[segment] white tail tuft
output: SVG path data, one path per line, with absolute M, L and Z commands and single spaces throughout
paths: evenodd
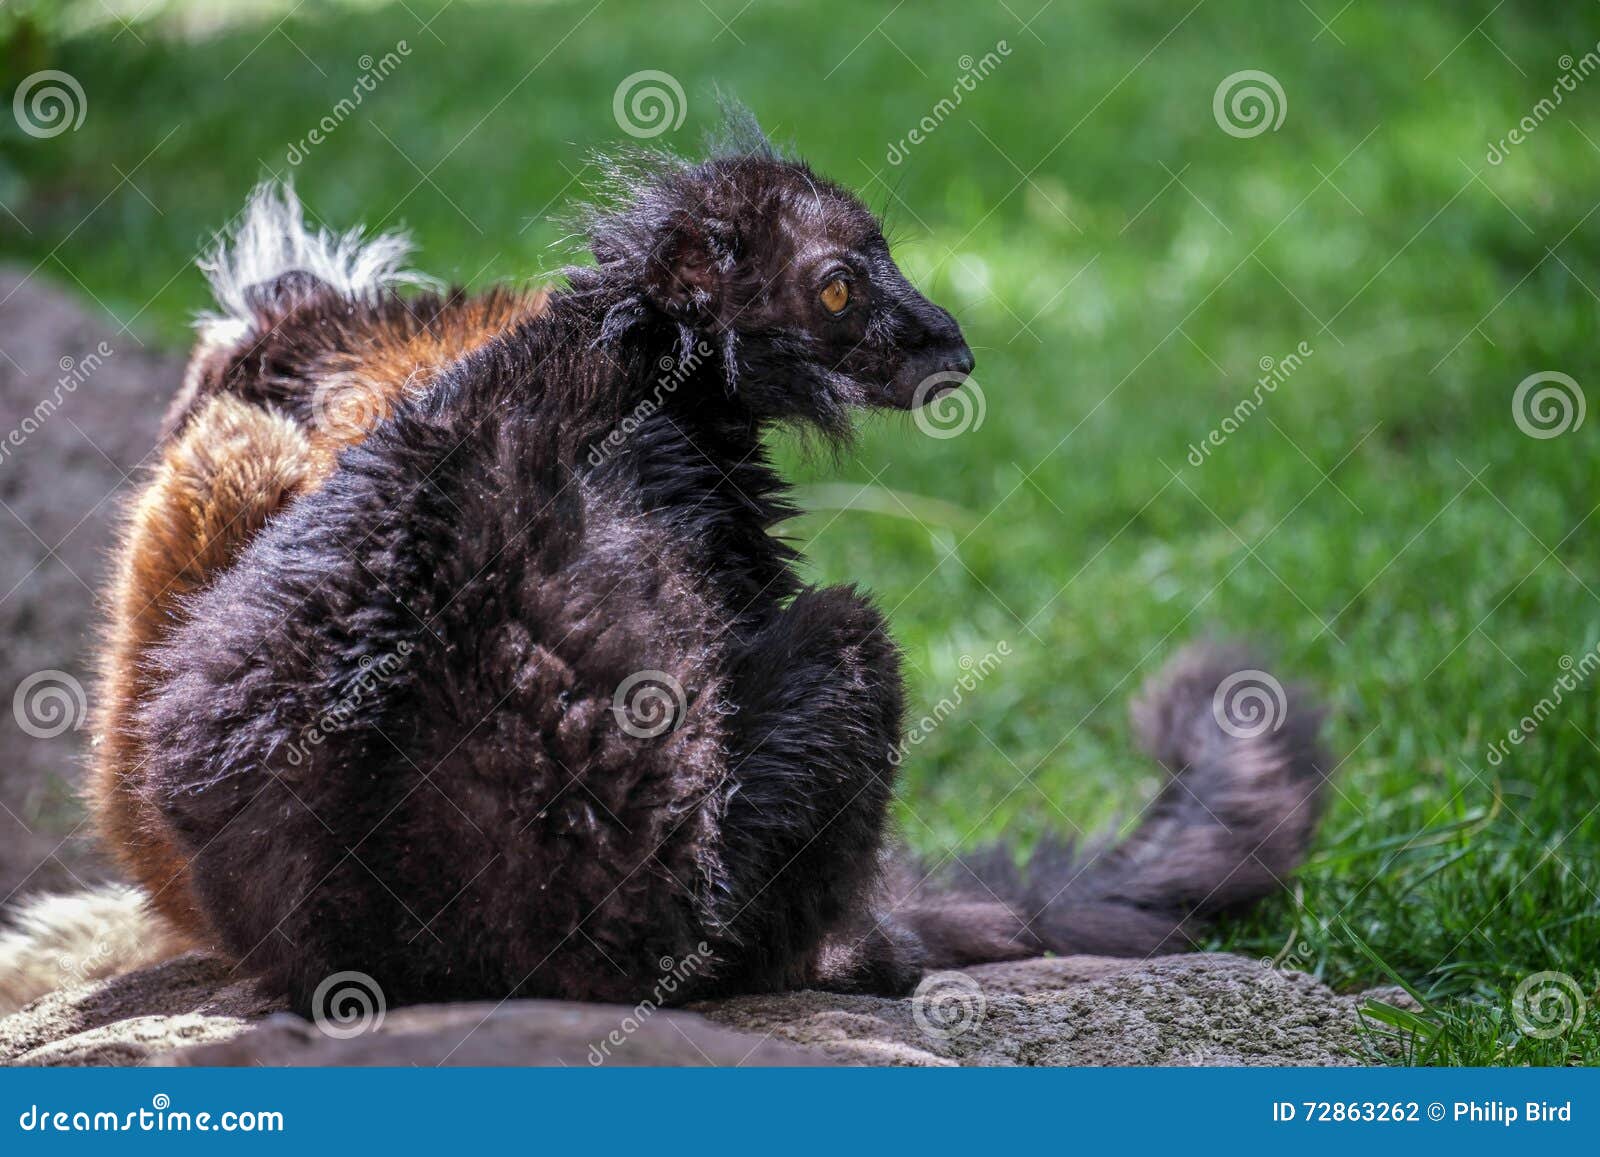
M 0 930 L 0 1016 L 6 1015 L 55 990 L 145 967 L 183 952 L 188 946 L 148 907 L 143 892 L 125 885 L 107 884 L 75 894 L 36 897 L 22 904 L 11 917 L 11 929 Z
M 246 292 L 290 272 L 304 272 L 323 282 L 339 293 L 356 299 L 402 284 L 431 284 L 433 280 L 404 266 L 413 246 L 404 233 L 384 233 L 366 236 L 360 227 L 341 233 L 306 226 L 302 206 L 289 183 L 264 182 L 253 191 L 235 227 L 218 236 L 216 246 L 199 262 L 222 312 L 202 316 L 201 325 L 211 328 L 219 322 L 241 324 L 253 330 L 257 319 Z

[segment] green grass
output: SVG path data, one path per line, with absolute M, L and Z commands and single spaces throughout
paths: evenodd
M 0 121 L 0 198 L 30 232 L 0 214 L 0 250 L 96 297 L 147 341 L 180 342 L 186 315 L 204 302 L 193 251 L 357 80 L 361 59 L 407 41 L 410 55 L 296 171 L 300 191 L 325 221 L 409 226 L 431 271 L 473 281 L 534 277 L 562 260 L 549 216 L 578 191 L 588 149 L 619 140 L 611 96 L 625 75 L 665 69 L 688 93 L 686 124 L 658 141 L 691 148 L 719 85 L 751 103 L 774 133 L 888 210 L 907 270 L 960 317 L 979 356 L 984 423 L 950 440 L 926 437 L 908 420 L 876 420 L 839 464 L 784 455 L 824 508 L 796 525 L 817 580 L 861 580 L 878 592 L 907 651 L 914 702 L 929 710 L 962 676 L 961 656 L 1012 651 L 909 760 L 902 818 L 909 841 L 928 852 L 1131 817 L 1157 777 L 1131 749 L 1122 704 L 1182 641 L 1213 631 L 1252 635 L 1331 698 L 1339 785 L 1314 857 L 1288 896 L 1221 930 L 1215 945 L 1307 968 L 1341 988 L 1403 980 L 1425 1005 L 1415 1023 L 1378 1010 L 1372 1040 L 1401 1020 L 1407 1059 L 1421 1063 L 1557 1064 L 1600 1061 L 1599 1007 L 1581 1027 L 1548 1041 L 1523 1034 L 1509 1013 L 1510 994 L 1528 974 L 1559 970 L 1600 1005 L 1600 814 L 1595 813 L 1600 696 L 1586 683 L 1495 766 L 1486 753 L 1600 637 L 1593 527 L 1596 417 L 1556 439 L 1528 438 L 1512 420 L 1512 391 L 1537 370 L 1573 374 L 1591 401 L 1600 267 L 1600 79 L 1587 79 L 1497 166 L 1484 156 L 1595 42 L 1588 8 L 1548 5 L 1351 5 L 1325 33 L 1303 5 L 1155 3 L 1050 4 L 1026 30 L 1002 6 L 710 1 L 676 10 L 619 1 L 493 4 L 403 6 L 303 7 L 181 37 L 103 23 L 33 55 L 80 78 L 90 103 L 80 130 L 38 142 Z M 1288 97 L 1282 128 L 1246 140 L 1221 132 L 1211 106 L 1220 79 L 1244 68 L 1271 72 Z M 1281 359 L 1304 341 L 1314 352 L 1201 466 L 1188 452 L 1253 390 L 1262 357 Z M 897 167 L 885 152 L 1002 39 L 1011 54 Z

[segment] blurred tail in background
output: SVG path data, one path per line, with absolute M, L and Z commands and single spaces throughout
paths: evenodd
M 1151 681 L 1132 705 L 1133 724 L 1143 747 L 1170 775 L 1126 839 L 1108 837 L 1086 844 L 1047 835 L 1020 869 L 1013 849 L 1001 844 L 959 861 L 928 882 L 901 892 L 900 911 L 927 946 L 930 968 L 1050 953 L 1141 957 L 1188 950 L 1212 916 L 1234 911 L 1282 889 L 1289 874 L 1302 862 L 1315 833 L 1330 765 L 1317 736 L 1323 712 L 1300 687 L 1284 686 L 1247 652 L 1233 645 L 1201 643 L 1186 648 Z

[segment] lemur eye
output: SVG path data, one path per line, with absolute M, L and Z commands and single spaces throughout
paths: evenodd
M 843 312 L 850 300 L 850 286 L 843 278 L 835 278 L 823 287 L 819 295 L 821 302 L 830 313 L 837 315 Z

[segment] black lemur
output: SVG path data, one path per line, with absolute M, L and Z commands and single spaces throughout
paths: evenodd
M 902 994 L 928 969 L 1057 952 L 1144 954 L 1186 947 L 1206 916 L 1267 894 L 1298 864 L 1314 829 L 1326 761 L 1316 745 L 1318 711 L 1293 687 L 1271 728 L 1228 726 L 1218 687 L 1253 662 L 1227 648 L 1191 649 L 1135 705 L 1136 723 L 1171 777 L 1128 840 L 1085 849 L 1049 842 L 1019 871 L 1002 849 L 930 879 L 894 850 L 889 822 L 904 701 L 899 652 L 871 598 L 851 586 L 807 587 L 777 526 L 795 512 L 762 444 L 769 427 L 788 423 L 843 441 L 859 411 L 920 405 L 929 380 L 959 383 L 974 363 L 957 322 L 902 275 L 872 213 L 852 194 L 747 132 L 701 161 L 639 155 L 614 167 L 621 195 L 584 219 L 592 259 L 545 299 L 399 295 L 399 252 L 305 229 L 292 196 L 259 195 L 234 245 L 211 264 L 226 316 L 212 322 L 170 423 L 168 498 L 149 498 L 155 526 L 228 463 L 248 462 L 281 486 L 193 593 L 164 611 L 125 718 L 107 723 L 141 758 L 109 779 L 129 789 L 101 809 L 143 841 L 130 858 L 166 855 L 188 939 L 221 948 L 305 1011 L 323 978 L 348 969 L 370 974 L 391 1002 L 536 996 L 633 1002 L 652 992 L 670 961 L 697 960 L 676 999 L 805 986 Z M 328 440 L 330 399 L 351 394 L 371 402 L 357 435 Z M 217 549 L 236 518 L 182 530 Z

